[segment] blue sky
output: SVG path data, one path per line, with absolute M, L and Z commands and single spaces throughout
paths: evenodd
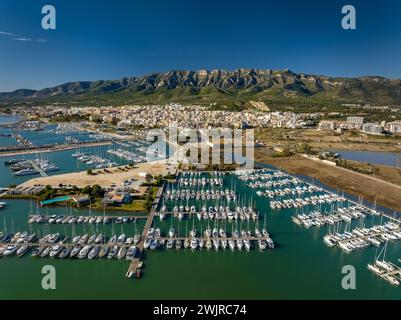
M 151 1 L 107 0 L 0 0 L 0 92 L 23 88 L 38 89 L 70 81 L 81 80 L 113 79 L 175 69 L 189 69 L 193 70 L 221 68 L 231 70 L 238 68 L 280 69 L 287 68 L 299 72 L 341 76 L 381 75 L 393 78 L 401 78 L 401 0 L 372 1 L 368 0 L 302 0 L 201 0 L 155 0 Z M 346 4 L 353 4 L 357 11 L 357 30 L 346 31 L 341 28 L 341 7 Z M 57 29 L 45 31 L 41 27 L 41 7 L 47 4 L 55 5 L 57 12 Z

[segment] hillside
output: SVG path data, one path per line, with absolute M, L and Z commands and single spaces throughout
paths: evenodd
M 55 102 L 126 103 L 157 103 L 176 102 L 200 104 L 212 104 L 234 106 L 242 106 L 250 101 L 262 101 L 269 105 L 273 104 L 322 103 L 330 104 L 347 103 L 360 103 L 401 105 L 401 80 L 395 80 L 379 77 L 339 78 L 295 73 L 289 70 L 269 70 L 240 69 L 231 72 L 222 70 L 205 71 L 172 71 L 165 73 L 154 73 L 139 77 L 125 78 L 118 80 L 84 81 L 72 82 L 40 90 L 32 90 L 22 89 L 12 92 L 0 93 L 0 104 L 30 102 L 40 103 Z

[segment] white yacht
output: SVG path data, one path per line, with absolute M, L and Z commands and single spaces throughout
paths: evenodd
M 63 249 L 63 247 L 59 245 L 56 245 L 52 247 L 50 253 L 50 258 L 54 258 L 58 256 L 59 254 Z
M 196 250 L 198 246 L 198 240 L 196 238 L 192 238 L 190 243 L 191 249 L 192 250 Z
M 98 246 L 94 246 L 92 250 L 90 251 L 88 255 L 88 259 L 93 259 L 97 257 L 98 257 L 98 256 L 100 252 L 100 247 Z
M 231 251 L 234 251 L 235 249 L 235 241 L 231 239 L 228 241 L 228 244 Z
M 127 250 L 128 249 L 124 246 L 123 246 L 119 249 L 118 253 L 117 257 L 119 258 L 117 259 L 121 259 L 125 257 Z
M 83 259 L 87 257 L 92 247 L 88 245 L 87 245 L 83 247 L 79 253 L 78 256 L 79 259 Z

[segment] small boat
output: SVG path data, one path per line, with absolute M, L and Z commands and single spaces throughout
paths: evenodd
M 135 235 L 134 237 L 134 241 L 133 242 L 135 245 L 139 243 L 141 239 L 141 236 L 139 235 Z
M 231 251 L 234 251 L 235 249 L 235 240 L 230 239 L 228 242 L 229 247 Z
M 107 255 L 109 251 L 109 247 L 107 246 L 103 246 L 100 251 L 99 254 L 99 258 L 103 258 Z
M 127 250 L 128 249 L 124 246 L 123 246 L 119 249 L 118 253 L 117 257 L 119 258 L 117 259 L 121 259 L 125 257 Z
M 151 239 L 147 238 L 144 240 L 144 248 L 145 250 L 149 249 L 151 243 Z
M 167 242 L 167 246 L 166 244 L 167 249 L 172 249 L 174 246 L 174 239 L 169 239 Z
M 89 237 L 89 236 L 90 235 L 86 234 L 82 236 L 78 242 L 78 244 L 83 245 L 88 241 Z
M 176 249 L 181 249 L 182 245 L 182 241 L 178 239 L 176 242 L 176 246 L 175 244 Z
M 196 250 L 198 246 L 198 240 L 196 238 L 192 238 L 191 240 L 190 247 L 191 245 L 191 250 Z
M 78 255 L 78 259 L 83 259 L 87 257 L 92 247 L 92 246 L 87 245 L 85 246 L 84 246 L 81 250 Z
M 243 243 L 242 239 L 238 239 L 237 242 L 237 247 L 239 251 L 241 251 L 243 247 Z
M 203 249 L 203 248 L 205 244 L 204 240 L 202 238 L 200 239 L 199 240 L 199 244 L 198 242 L 199 249 Z
M 114 235 L 109 239 L 108 244 L 109 245 L 115 245 L 117 242 L 117 237 L 118 236 Z
M 70 258 L 74 258 L 77 257 L 80 252 L 82 248 L 80 245 L 78 245 L 76 246 L 72 249 L 70 254 Z
M 18 257 L 21 257 L 27 253 L 31 247 L 28 245 L 22 245 L 22 246 L 18 248 L 17 253 L 16 253 Z
M 224 251 L 227 247 L 228 242 L 227 244 L 227 238 L 226 240 L 225 238 L 221 240 L 221 245 Z
M 258 244 L 260 252 L 261 251 L 263 251 L 267 249 L 267 244 L 265 239 L 258 239 Z
M 150 242 L 149 248 L 152 250 L 158 249 L 157 248 L 159 245 L 159 240 L 157 239 L 152 239 Z
M 214 238 L 213 241 L 213 246 L 216 251 L 218 251 L 220 246 L 220 240 L 218 238 Z
M 51 247 L 46 247 L 42 252 L 40 255 L 41 258 L 45 258 L 46 257 L 50 254 L 51 250 Z
M 127 251 L 126 256 L 126 260 L 133 260 L 135 256 L 136 250 L 136 246 L 131 246 Z
M 32 251 L 31 257 L 39 257 L 44 250 L 45 248 L 44 246 L 40 246 L 36 248 Z
M 52 247 L 50 253 L 50 258 L 54 258 L 59 255 L 59 254 L 63 249 L 63 247 L 59 245 L 56 245 Z
M 108 254 L 107 257 L 108 259 L 112 259 L 116 257 L 118 253 L 119 249 L 118 250 L 118 246 L 114 246 L 114 247 L 110 249 Z
M 69 257 L 69 256 L 71 252 L 71 248 L 67 247 L 65 248 L 60 252 L 59 257 L 60 259 L 64 259 L 68 257 Z
M 251 244 L 250 240 L 246 239 L 242 240 L 244 241 L 245 248 L 248 252 L 249 250 L 250 252 Z
M 104 236 L 101 234 L 99 234 L 96 238 L 94 242 L 96 244 L 104 243 L 103 242 L 104 240 Z
M 93 259 L 97 257 L 98 257 L 98 256 L 100 252 L 100 247 L 98 246 L 94 246 L 92 250 L 90 251 L 88 255 L 88 259 L 92 260 Z
M 184 248 L 187 249 L 190 247 L 190 242 L 188 238 L 187 237 L 184 241 Z
M 209 250 L 213 247 L 212 241 L 209 239 L 207 239 L 206 244 L 206 249 Z
M 125 242 L 125 245 L 129 245 L 133 244 L 134 240 L 134 238 L 130 237 L 128 237 Z
M 8 246 L 3 253 L 4 258 L 5 257 L 13 255 L 17 250 L 18 249 L 17 246 Z
M 87 241 L 87 244 L 91 244 L 95 242 L 96 238 L 96 234 L 95 234 L 91 236 L 90 236 Z
M 121 246 L 122 245 L 123 245 L 126 239 L 126 235 L 125 234 L 121 234 L 117 239 L 117 245 Z

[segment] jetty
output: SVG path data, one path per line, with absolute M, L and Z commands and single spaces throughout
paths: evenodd
M 136 254 L 130 265 L 126 274 L 130 278 L 135 275 L 139 278 L 140 272 L 141 261 L 144 249 L 144 242 L 150 228 L 152 227 L 157 208 L 158 208 L 159 204 L 164 188 L 164 183 L 158 190 L 145 224 L 140 240 L 136 247 Z
M 34 161 L 30 160 L 28 160 L 28 162 L 42 177 L 46 177 L 48 176 L 46 172 Z

